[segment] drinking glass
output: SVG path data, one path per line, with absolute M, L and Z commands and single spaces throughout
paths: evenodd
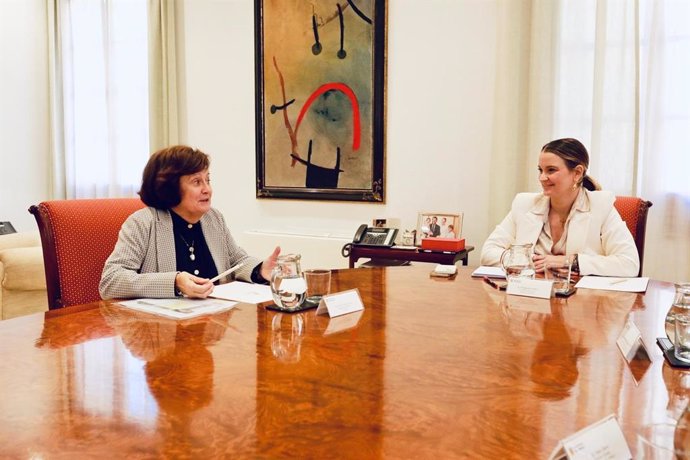
M 565 262 L 557 263 L 556 262 L 546 263 L 544 271 L 545 279 L 553 281 L 553 292 L 557 294 L 565 294 L 570 290 L 571 278 L 571 258 L 566 258 Z
M 318 305 L 322 297 L 330 292 L 331 276 L 331 271 L 326 269 L 311 269 L 304 272 L 307 285 L 306 302 L 313 305 Z

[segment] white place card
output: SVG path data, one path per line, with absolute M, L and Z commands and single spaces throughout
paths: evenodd
M 323 296 L 316 311 L 316 315 L 327 314 L 332 318 L 365 309 L 357 288 L 324 296 Z
M 638 354 L 638 352 L 648 355 L 646 348 L 644 344 L 640 330 L 633 321 L 627 321 L 623 329 L 616 342 L 619 349 L 628 363 Z
M 507 294 L 530 297 L 543 298 L 547 299 L 551 297 L 553 281 L 549 280 L 524 278 L 515 277 L 517 278 L 510 278 L 508 282 L 507 291 L 506 289 Z
M 593 424 L 562 440 L 552 454 L 549 456 L 549 460 L 559 460 L 563 459 L 576 460 L 628 460 L 633 458 L 623 433 L 614 414 L 612 414 Z

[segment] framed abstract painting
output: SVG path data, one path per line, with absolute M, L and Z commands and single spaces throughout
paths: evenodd
M 256 118 L 256 193 L 259 198 L 311 199 L 374 202 L 384 202 L 385 97 L 386 45 L 386 0 L 255 0 Z

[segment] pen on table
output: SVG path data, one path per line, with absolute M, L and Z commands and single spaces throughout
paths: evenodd
M 496 289 L 499 289 L 499 286 L 492 280 L 489 277 L 485 276 L 483 278 L 484 282 L 485 282 Z
M 215 277 L 209 280 L 212 283 L 226 276 L 242 267 L 245 263 L 240 263 L 223 272 L 219 274 Z

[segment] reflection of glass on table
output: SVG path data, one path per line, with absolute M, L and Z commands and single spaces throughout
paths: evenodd
M 664 422 L 645 425 L 639 430 L 637 440 L 637 454 L 636 458 L 645 459 L 663 460 L 690 459 L 690 426 L 684 423 L 678 424 L 671 422 Z

